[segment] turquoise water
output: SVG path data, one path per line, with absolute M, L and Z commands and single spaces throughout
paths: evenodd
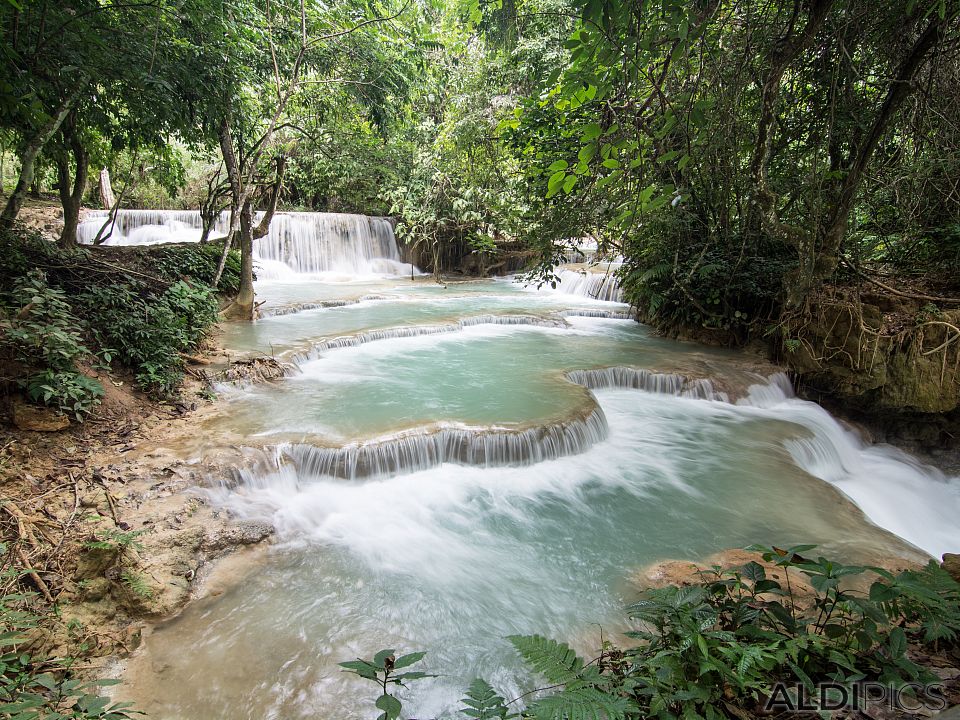
M 300 371 L 278 386 L 253 387 L 238 393 L 225 409 L 226 418 L 216 418 L 212 422 L 258 436 L 281 435 L 288 438 L 316 435 L 343 442 L 439 422 L 479 425 L 516 426 L 561 419 L 591 404 L 583 388 L 563 380 L 563 372 L 571 369 L 625 365 L 669 370 L 699 366 L 699 374 L 709 374 L 711 365 L 732 356 L 719 350 L 709 352 L 651 336 L 649 330 L 631 321 L 573 317 L 567 329 L 523 326 L 479 325 L 454 332 L 371 342 L 363 345 L 327 351 L 317 359 L 301 364 Z M 399 308 L 383 302 L 371 308 L 319 311 L 315 316 L 347 315 L 353 330 L 359 329 L 361 311 L 368 323 L 381 322 L 386 312 L 371 313 L 385 307 L 396 313 Z M 429 304 L 423 313 L 436 311 Z
M 721 550 L 753 543 L 819 543 L 828 555 L 869 562 L 895 555 L 922 557 L 923 553 L 872 522 L 848 497 L 855 498 L 872 517 L 932 553 L 954 539 L 953 520 L 960 505 L 956 479 L 945 478 L 891 449 L 865 447 L 817 406 L 800 401 L 748 372 L 750 363 L 738 354 L 668 341 L 631 321 L 573 317 L 567 327 L 480 324 L 437 335 L 376 340 L 354 347 L 321 350 L 294 375 L 276 384 L 236 391 L 204 431 L 260 443 L 283 439 L 337 445 L 440 422 L 481 428 L 534 426 L 596 406 L 606 419 L 607 432 L 581 453 L 530 465 L 480 467 L 452 463 L 364 481 L 312 475 L 289 464 L 234 487 L 211 490 L 209 500 L 241 518 L 274 523 L 279 540 L 266 559 L 224 594 L 200 600 L 155 630 L 129 668 L 134 698 L 152 717 L 164 720 L 298 718 L 341 719 L 373 717 L 375 689 L 340 673 L 336 663 L 392 646 L 401 652 L 428 650 L 425 668 L 441 676 L 415 685 L 403 695 L 408 718 L 449 715 L 472 677 L 486 677 L 509 699 L 535 686 L 503 637 L 513 633 L 541 633 L 569 641 L 586 653 L 625 628 L 622 608 L 637 593 L 629 578 L 639 569 L 661 559 L 698 559 Z M 323 339 L 406 325 L 449 323 L 479 314 L 532 314 L 546 319 L 567 308 L 621 307 L 526 291 L 500 282 L 457 287 L 388 289 L 394 298 L 267 319 L 225 334 L 237 352 L 273 345 L 293 356 Z M 741 404 L 622 389 L 587 390 L 563 379 L 564 371 L 616 365 L 710 377 L 741 390 Z M 323 299 L 324 287 L 290 289 L 284 297 Z M 913 503 L 909 512 L 893 518 L 888 510 Z

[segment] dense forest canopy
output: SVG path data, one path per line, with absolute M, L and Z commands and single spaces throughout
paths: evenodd
M 441 265 L 454 254 L 472 252 L 493 261 L 500 247 L 517 241 L 533 251 L 532 272 L 546 281 L 574 238 L 593 238 L 606 253 L 625 257 L 621 278 L 630 300 L 660 327 L 708 326 L 745 339 L 800 311 L 824 283 L 879 262 L 913 275 L 935 269 L 947 281 L 960 265 L 960 189 L 957 185 L 959 4 L 953 0 L 872 1 L 868 0 L 665 0 L 629 3 L 606 0 L 422 0 L 325 4 L 296 0 L 151 0 L 143 2 L 8 0 L 0 7 L 4 69 L 0 95 L 0 138 L 20 169 L 2 215 L 9 227 L 31 188 L 57 188 L 64 210 L 63 246 L 75 244 L 80 205 L 98 203 L 95 178 L 106 167 L 118 188 L 115 205 L 201 208 L 210 229 L 222 209 L 230 211 L 229 245 L 242 249 L 245 269 L 234 314 L 249 315 L 252 307 L 252 244 L 265 233 L 274 208 L 292 208 L 389 214 L 399 218 L 398 234 L 425 264 Z

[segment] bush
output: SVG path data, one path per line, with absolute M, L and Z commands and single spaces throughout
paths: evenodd
M 96 286 L 79 297 L 78 302 L 84 306 L 89 328 L 101 347 L 108 348 L 115 358 L 134 369 L 137 381 L 143 388 L 161 394 L 168 394 L 174 390 L 183 378 L 183 361 L 181 353 L 194 351 L 217 319 L 218 305 L 212 291 L 206 286 L 192 286 L 184 281 L 176 281 L 159 297 L 134 282 Z
M 222 253 L 222 243 L 93 249 L 86 247 L 62 249 L 34 232 L 18 227 L 12 230 L 0 230 L 0 254 L 5 258 L 0 268 L 0 287 L 19 286 L 24 278 L 33 278 L 34 289 L 24 287 L 17 298 L 6 298 L 7 331 L 2 346 L 14 360 L 13 344 L 29 355 L 29 363 L 36 371 L 30 381 L 21 383 L 31 399 L 55 405 L 63 398 L 63 410 L 83 413 L 93 406 L 103 389 L 77 375 L 71 361 L 58 365 L 63 358 L 89 355 L 83 339 L 108 363 L 115 359 L 134 371 L 139 386 L 157 394 L 170 394 L 184 377 L 181 353 L 194 351 L 217 320 L 218 305 L 215 291 L 210 287 Z M 239 252 L 233 251 L 229 255 L 219 287 L 223 293 L 235 292 L 239 285 Z M 29 318 L 14 317 L 29 306 Z M 44 291 L 38 294 L 37 278 L 43 278 Z M 35 294 L 40 300 L 30 305 Z
M 173 282 L 186 278 L 211 286 L 223 251 L 222 241 L 203 244 L 185 244 L 161 246 L 150 248 L 152 264 L 158 276 L 166 280 Z M 240 279 L 240 254 L 238 250 L 232 250 L 228 255 L 217 289 L 221 293 L 228 295 L 236 294 L 239 289 Z
M 14 285 L 13 290 L 2 300 L 6 326 L 2 344 L 7 353 L 21 367 L 16 381 L 32 401 L 71 414 L 80 420 L 99 403 L 104 391 L 100 383 L 80 373 L 75 363 L 90 354 L 76 329 L 81 324 L 74 316 L 63 292 L 48 285 L 44 273 L 39 270 L 32 270 Z

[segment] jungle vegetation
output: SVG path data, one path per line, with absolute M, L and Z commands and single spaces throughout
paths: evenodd
M 0 86 L 0 134 L 7 171 L 15 169 L 1 219 L 10 227 L 31 190 L 56 189 L 64 210 L 63 247 L 75 244 L 79 207 L 112 198 L 115 206 L 187 207 L 231 212 L 229 243 L 245 257 L 234 315 L 248 315 L 252 307 L 250 250 L 270 220 L 254 223 L 254 212 L 278 207 L 390 214 L 398 217 L 400 234 L 425 264 L 472 252 L 494 256 L 504 243 L 520 242 L 532 251 L 531 269 L 546 280 L 571 238 L 593 237 L 605 252 L 625 257 L 622 280 L 630 299 L 661 327 L 689 324 L 728 328 L 744 339 L 797 312 L 824 283 L 871 270 L 928 277 L 934 299 L 948 294 L 960 260 L 960 191 L 958 177 L 958 4 L 953 0 L 870 1 L 866 0 L 670 0 L 630 3 L 601 0 L 423 0 L 319 4 L 296 0 L 151 0 L 135 4 L 95 1 L 6 0 L 0 7 L 3 71 Z M 119 191 L 96 192 L 103 168 Z

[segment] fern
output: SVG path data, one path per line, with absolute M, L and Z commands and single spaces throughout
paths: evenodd
M 645 283 L 651 280 L 659 280 L 666 276 L 674 267 L 669 263 L 660 263 L 645 271 L 640 277 L 640 282 Z
M 461 702 L 466 706 L 460 710 L 464 716 L 478 720 L 504 720 L 517 717 L 517 714 L 508 714 L 508 709 L 504 702 L 504 698 L 496 693 L 492 686 L 483 679 L 478 678 L 474 680 L 468 688 L 466 697 Z
M 120 576 L 125 585 L 137 596 L 143 599 L 151 599 L 153 596 L 153 589 L 148 585 L 143 576 L 131 570 L 124 570 Z
M 526 636 L 514 635 L 507 638 L 514 646 L 529 666 L 541 674 L 552 684 L 565 684 L 581 678 L 584 670 L 584 663 L 568 645 L 539 635 Z
M 631 701 L 624 697 L 612 695 L 592 686 L 581 686 L 577 687 L 568 687 L 559 693 L 542 698 L 530 706 L 529 710 L 537 720 L 623 720 L 631 710 L 638 709 Z

